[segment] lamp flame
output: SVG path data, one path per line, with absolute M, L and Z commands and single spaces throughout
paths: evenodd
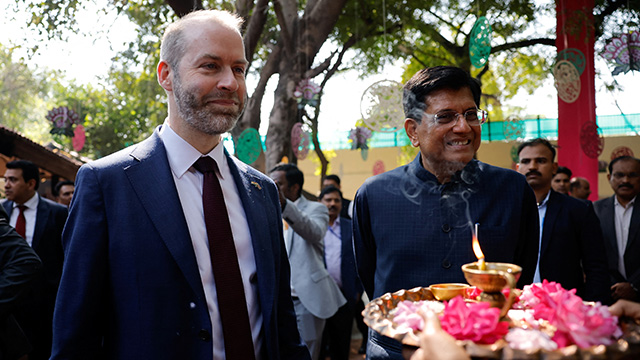
M 475 228 L 472 234 L 472 247 L 475 254 L 478 260 L 478 269 L 481 270 L 486 270 L 486 266 L 485 262 L 484 255 L 480 247 L 478 237 L 478 223 L 475 223 Z
M 478 239 L 475 233 L 472 236 L 472 246 L 474 253 L 478 260 L 479 259 L 484 259 L 484 255 L 480 247 Z

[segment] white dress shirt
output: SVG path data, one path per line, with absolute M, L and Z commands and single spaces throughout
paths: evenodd
M 167 151 L 167 156 L 189 231 L 197 262 L 212 324 L 213 360 L 225 360 L 222 326 L 219 313 L 215 283 L 212 268 L 202 202 L 204 175 L 191 166 L 203 155 L 171 129 L 169 125 L 165 122 L 158 133 Z M 257 360 L 261 359 L 262 336 L 261 332 L 263 320 L 260 308 L 257 286 L 255 257 L 247 218 L 234 180 L 229 168 L 221 141 L 208 155 L 215 160 L 220 171 L 218 176 L 224 197 L 235 244 L 247 305 L 255 352 Z
M 542 282 L 539 266 L 540 258 L 542 243 L 543 229 L 544 221 L 546 214 L 547 207 L 551 191 L 549 191 L 542 203 L 538 204 L 539 220 L 539 240 L 538 259 L 534 276 L 533 282 L 536 283 Z
M 30 199 L 23 204 L 26 207 L 23 212 L 25 217 L 25 235 L 27 243 L 32 246 L 35 228 L 37 212 L 37 207 L 39 203 L 39 198 L 36 192 Z M 18 207 L 20 205 L 14 202 L 14 203 L 14 204 L 10 219 L 10 225 L 15 228 L 20 211 Z
M 618 252 L 618 269 L 622 276 L 626 279 L 627 277 L 625 268 L 624 257 L 625 252 L 628 240 L 631 218 L 636 197 L 629 202 L 626 207 L 619 203 L 617 196 L 614 196 L 614 210 L 615 216 L 614 221 Z

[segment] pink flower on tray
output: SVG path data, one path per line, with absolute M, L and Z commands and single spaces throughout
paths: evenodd
M 489 303 L 484 302 L 472 303 L 466 303 L 462 297 L 458 296 L 445 303 L 445 309 L 440 317 L 442 328 L 458 340 L 470 340 L 480 344 L 492 344 L 503 337 L 508 331 L 508 323 L 505 321 L 499 321 L 500 314 L 500 309 L 490 307 Z
M 527 307 L 532 308 L 534 318 L 540 320 L 546 320 L 557 329 L 553 337 L 554 341 L 561 347 L 575 344 L 582 348 L 586 348 L 595 345 L 610 345 L 623 334 L 618 325 L 617 317 L 611 315 L 607 307 L 600 304 L 590 305 L 584 303 L 581 298 L 575 295 L 576 289 L 566 290 L 556 283 L 543 280 L 543 282 L 525 286 L 521 297 Z
M 481 295 L 482 291 L 483 290 L 481 290 L 475 286 L 469 286 L 466 290 L 466 292 L 465 297 L 468 299 L 477 300 L 480 295 Z

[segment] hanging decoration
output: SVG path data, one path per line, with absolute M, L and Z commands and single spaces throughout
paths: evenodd
M 394 132 L 399 130 L 402 126 L 404 119 L 404 113 L 402 105 L 402 84 L 396 81 L 390 80 L 382 80 L 374 83 L 365 90 L 361 98 L 360 108 L 362 117 L 365 124 L 372 130 L 382 132 Z
M 555 79 L 554 84 L 558 92 L 560 99 L 567 103 L 574 103 L 578 98 L 581 91 L 581 84 L 579 71 L 572 63 L 566 60 L 560 60 L 555 65 L 553 69 L 553 74 Z
M 513 163 L 518 163 L 519 161 L 518 151 L 518 147 L 517 145 L 513 145 L 511 148 L 510 152 L 510 156 Z
M 74 125 L 79 124 L 80 122 L 80 118 L 78 114 L 73 110 L 65 106 L 61 107 L 55 108 L 49 111 L 45 117 L 52 122 L 52 128 L 50 132 L 52 134 L 64 135 L 68 137 L 74 137 Z
M 583 53 L 579 49 L 575 48 L 567 48 L 557 53 L 556 61 L 556 65 L 560 61 L 564 60 L 568 61 L 574 65 L 578 71 L 580 76 L 584 72 L 586 65 L 586 59 Z
M 507 117 L 503 122 L 503 132 L 506 140 L 516 140 L 520 138 L 524 138 L 525 130 L 524 122 L 520 121 L 517 117 Z
M 385 169 L 384 164 L 382 160 L 378 160 L 374 163 L 372 171 L 373 175 L 378 175 L 385 172 Z
M 240 135 L 237 139 L 235 146 L 235 153 L 238 159 L 247 164 L 251 164 L 255 162 L 258 158 L 263 150 L 262 144 L 258 130 L 254 128 L 246 128 Z
M 80 124 L 75 127 L 74 134 L 72 141 L 72 145 L 75 151 L 81 151 L 85 145 L 86 137 L 84 126 Z
M 629 33 L 625 33 L 617 37 L 612 38 L 610 42 L 606 45 L 602 56 L 611 63 L 615 65 L 612 75 L 616 75 L 622 73 L 626 73 L 632 70 L 640 71 L 640 32 L 636 30 Z
M 362 126 L 357 126 L 350 130 L 349 137 L 350 142 L 351 141 L 352 145 L 351 149 L 354 150 L 360 149 L 363 160 L 366 160 L 368 155 L 368 141 L 372 136 L 371 130 L 366 127 Z
M 595 122 L 588 121 L 583 124 L 580 131 L 580 141 L 581 147 L 585 155 L 591 158 L 597 158 L 602 152 L 604 148 L 604 138 L 601 133 L 601 129 L 599 128 Z
M 295 123 L 291 131 L 291 140 L 292 150 L 297 159 L 304 160 L 307 156 L 309 152 L 310 148 L 311 139 L 309 133 L 302 128 L 303 124 L 301 123 Z
M 297 85 L 293 94 L 293 98 L 294 97 L 298 103 L 298 108 L 302 109 L 305 105 L 309 105 L 315 107 L 318 105 L 319 94 L 322 88 L 314 82 L 309 78 L 306 78 L 301 80 Z
M 623 146 L 619 146 L 615 148 L 614 148 L 611 153 L 610 160 L 623 156 L 627 156 L 634 157 L 634 155 L 633 151 L 629 147 Z
M 491 50 L 492 30 L 491 25 L 485 16 L 481 16 L 475 22 L 470 34 L 469 53 L 472 65 L 477 68 L 482 68 L 487 64 Z

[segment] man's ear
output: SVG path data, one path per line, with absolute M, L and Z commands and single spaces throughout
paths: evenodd
M 31 179 L 27 181 L 27 185 L 29 188 L 30 189 L 35 190 L 36 185 L 36 181 L 35 179 Z
M 417 132 L 418 122 L 415 120 L 411 118 L 406 118 L 404 123 L 404 127 L 407 135 L 408 136 L 412 146 L 414 147 L 418 147 L 420 145 L 418 136 Z
M 161 87 L 167 91 L 173 91 L 173 82 L 172 84 L 173 76 L 173 72 L 170 66 L 166 61 L 163 60 L 158 63 L 157 71 L 158 81 Z
M 553 171 L 552 173 L 554 177 L 557 174 L 558 164 L 559 163 L 555 162 L 553 164 Z

